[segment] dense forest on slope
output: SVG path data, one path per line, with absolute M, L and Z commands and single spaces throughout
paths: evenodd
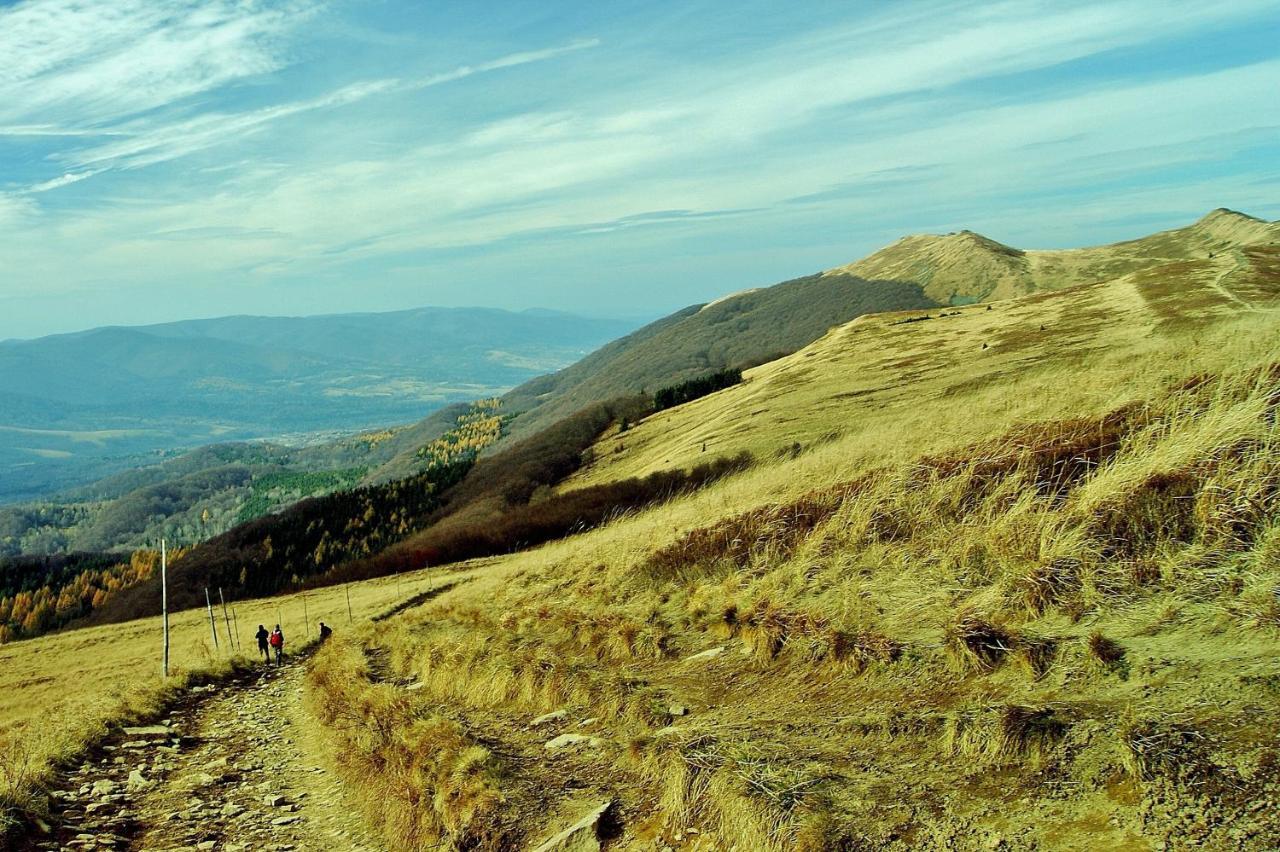
M 34 637 L 66 625 L 105 605 L 115 594 L 150 578 L 159 564 L 160 554 L 155 551 L 138 551 L 130 555 L 98 553 L 79 553 L 57 556 L 0 558 L 0 645 L 17 639 Z M 179 549 L 172 554 L 176 559 L 183 554 Z

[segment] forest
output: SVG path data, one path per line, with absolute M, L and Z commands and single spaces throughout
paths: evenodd
M 160 561 L 159 551 L 140 550 L 128 555 L 101 553 L 81 553 L 53 556 L 34 556 L 0 559 L 0 645 L 17 639 L 30 638 L 55 630 L 89 614 L 96 608 L 102 607 L 114 595 L 151 577 Z M 171 555 L 176 560 L 183 555 L 183 550 L 174 550 Z
M 671 386 L 663 387 L 654 394 L 654 409 L 659 411 L 674 407 L 740 383 L 742 379 L 742 370 L 737 368 L 728 368 L 690 379 Z

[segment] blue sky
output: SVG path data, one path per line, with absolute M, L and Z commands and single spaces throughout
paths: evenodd
M 589 3 L 266 0 L 0 0 L 0 339 L 94 326 L 235 313 L 301 314 L 438 305 L 542 306 L 598 315 L 653 316 L 696 301 L 849 262 L 906 233 L 970 228 L 1027 249 L 1106 242 L 1188 223 L 1217 205 L 1280 218 L 1280 14 L 1273 0 L 974 3 L 640 2 Z

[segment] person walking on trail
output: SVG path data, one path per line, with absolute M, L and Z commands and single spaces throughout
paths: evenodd
M 274 650 L 276 666 L 282 665 L 282 661 L 284 642 L 284 636 L 279 624 L 277 624 L 269 637 L 270 647 Z
M 271 659 L 268 641 L 269 639 L 269 634 L 264 625 L 260 625 L 255 635 L 258 642 L 258 647 L 260 652 L 263 657 L 265 662 L 270 663 Z
M 320 622 L 319 629 L 320 627 L 320 640 L 322 643 L 329 639 L 333 633 L 332 629 L 323 622 Z

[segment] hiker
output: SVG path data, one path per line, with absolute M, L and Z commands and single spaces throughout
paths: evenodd
M 320 640 L 322 643 L 329 639 L 333 632 L 332 629 L 323 622 L 320 622 Z
M 269 638 L 270 646 L 274 650 L 276 665 L 278 666 L 282 665 L 282 659 L 284 643 L 284 638 L 282 630 L 278 623 Z
M 270 663 L 270 654 L 268 641 L 269 634 L 264 625 L 260 624 L 256 635 L 259 650 L 263 657 L 265 662 Z

